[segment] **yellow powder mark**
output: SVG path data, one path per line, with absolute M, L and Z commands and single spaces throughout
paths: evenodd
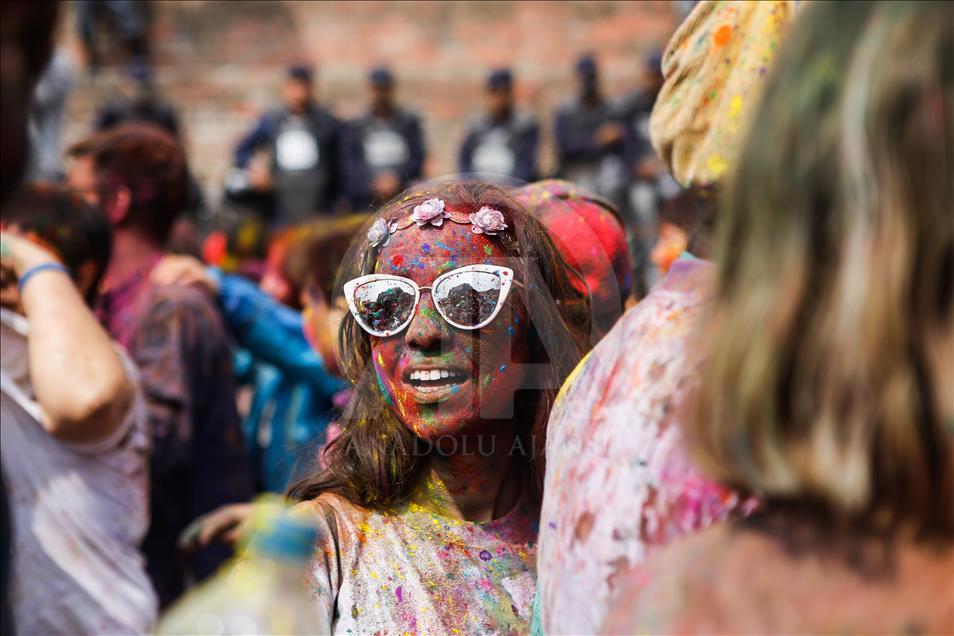
M 740 95 L 735 95 L 731 100 L 729 112 L 729 116 L 734 118 L 739 116 L 742 106 L 742 99 Z
M 371 578 L 376 580 L 378 577 L 377 573 L 373 570 L 369 572 L 369 574 L 371 577 Z
M 728 167 L 728 163 L 721 155 L 711 155 L 707 162 L 707 166 L 712 174 L 712 177 L 718 178 L 725 172 Z
M 379 351 L 378 353 L 377 360 L 379 364 L 383 367 L 385 363 L 384 362 L 381 352 Z

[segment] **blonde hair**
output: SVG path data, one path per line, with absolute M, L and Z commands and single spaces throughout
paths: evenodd
M 954 444 L 937 408 L 952 396 L 930 376 L 928 335 L 951 323 L 954 256 L 954 11 L 950 3 L 824 3 L 807 9 L 784 47 L 723 202 L 717 257 L 720 267 L 706 378 L 690 415 L 688 436 L 701 465 L 728 485 L 762 494 L 768 503 L 798 503 L 844 521 L 879 527 L 904 523 L 951 538 L 954 527 Z

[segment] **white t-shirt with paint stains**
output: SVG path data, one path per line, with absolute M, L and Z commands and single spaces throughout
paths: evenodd
M 28 323 L 22 316 L 0 309 L 0 347 L 2 363 L 0 401 L 0 449 L 13 526 L 13 557 L 10 591 L 16 631 L 20 634 L 141 634 L 153 627 L 158 603 L 138 548 L 148 525 L 148 458 L 151 445 L 141 390 L 137 384 L 134 402 L 123 424 L 108 438 L 92 444 L 72 444 L 54 438 L 41 426 L 42 410 L 34 400 L 29 378 L 27 347 Z M 128 374 L 135 379 L 135 368 L 124 352 L 119 351 Z

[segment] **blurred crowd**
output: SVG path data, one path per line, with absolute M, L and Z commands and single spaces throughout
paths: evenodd
M 63 8 L 56 2 L 4 2 L 3 17 L 3 198 L 0 204 L 0 318 L 2 322 L 3 634 L 254 633 L 953 633 L 954 627 L 954 14 L 948 4 L 924 2 L 798 3 L 706 0 L 693 5 L 665 48 L 641 59 L 642 88 L 617 100 L 603 92 L 598 57 L 582 51 L 572 69 L 578 90 L 555 114 L 556 172 L 540 173 L 540 122 L 517 102 L 512 69 L 488 70 L 483 108 L 460 141 L 457 174 L 425 180 L 427 146 L 420 117 L 397 101 L 397 73 L 386 65 L 369 69 L 367 113 L 343 122 L 316 95 L 314 65 L 289 61 L 278 106 L 263 113 L 236 144 L 223 200 L 212 206 L 190 168 L 177 109 L 159 93 L 151 60 L 147 3 L 85 0 L 72 7 L 91 74 L 101 69 L 104 43 L 121 46 L 123 81 L 83 137 L 63 148 L 63 117 L 80 70 L 53 36 Z M 253 500 L 265 492 L 295 508 L 264 523 Z

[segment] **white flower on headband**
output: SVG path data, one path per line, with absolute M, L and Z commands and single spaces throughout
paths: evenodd
M 472 224 L 472 231 L 476 234 L 496 235 L 497 232 L 504 230 L 508 228 L 503 214 L 498 210 L 485 206 L 475 213 L 471 213 L 469 217 Z
M 367 236 L 369 242 L 372 247 L 376 247 L 380 244 L 383 246 L 389 242 L 392 231 L 387 222 L 383 219 L 378 218 L 368 231 Z
M 444 210 L 444 201 L 438 198 L 434 198 L 425 201 L 414 208 L 412 215 L 412 220 L 416 222 L 418 226 L 424 226 L 430 224 L 439 227 L 442 225 L 444 218 L 449 218 L 450 214 Z

